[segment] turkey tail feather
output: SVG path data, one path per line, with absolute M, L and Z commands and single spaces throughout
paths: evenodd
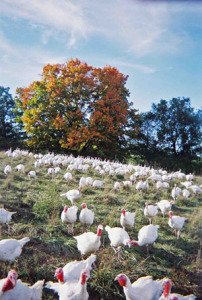
M 22 245 L 20 246 L 24 246 L 28 241 L 29 243 L 30 239 L 29 237 L 25 237 L 20 240 L 19 239 L 19 243 Z
M 42 291 L 45 280 L 39 280 L 41 281 L 37 281 L 32 287 L 31 285 L 31 289 L 33 289 L 32 298 L 30 299 L 35 300 L 41 300 L 42 295 Z

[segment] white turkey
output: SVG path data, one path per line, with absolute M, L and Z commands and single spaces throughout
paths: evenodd
M 176 200 L 176 199 L 181 193 L 181 188 L 177 187 L 176 184 L 175 185 L 171 192 L 171 195 L 174 200 Z
M 29 171 L 28 173 L 28 177 L 29 179 L 34 178 L 36 178 L 36 172 L 34 171 Z
M 43 163 L 40 161 L 35 161 L 34 166 L 37 170 L 41 165 Z
M 88 177 L 87 176 L 86 181 L 87 186 L 92 186 L 93 185 L 93 181 L 94 181 L 92 177 Z
M 161 181 L 163 179 L 161 175 L 159 174 L 157 174 L 153 173 L 152 175 L 147 178 L 153 181 L 153 182 L 156 181 Z
M 186 182 L 181 182 L 181 183 L 186 189 L 190 187 L 192 184 L 192 182 L 190 181 L 184 181 Z
M 87 269 L 91 270 L 96 260 L 96 255 L 92 254 L 85 260 L 78 261 L 76 260 L 68 263 L 62 268 L 57 268 L 55 272 L 55 276 L 58 280 L 58 281 L 63 283 L 67 281 L 78 280 L 79 280 L 81 272 L 83 269 Z
M 66 181 L 71 181 L 73 178 L 72 174 L 70 172 L 66 172 L 63 177 Z
M 87 186 L 86 179 L 86 177 L 81 177 L 79 181 L 79 189 L 81 189 Z
M 4 209 L 5 208 L 0 208 L 0 224 L 7 224 L 8 230 L 9 232 L 10 230 L 9 222 L 11 221 L 12 215 L 16 213 L 17 212 L 10 212 Z M 1 226 L 0 228 L 0 235 L 1 233 Z
M 68 192 L 61 194 L 59 195 L 61 196 L 65 196 L 70 202 L 71 200 L 71 204 L 74 205 L 76 200 L 78 200 L 81 196 L 81 194 L 79 190 L 72 189 L 74 190 L 69 190 Z
M 170 186 L 168 182 L 163 182 L 163 187 L 164 189 L 168 189 Z
M 92 186 L 96 188 L 102 188 L 104 184 L 104 182 L 100 180 L 94 180 Z
M 154 205 L 149 205 L 147 202 L 145 203 L 144 214 L 147 218 L 148 217 L 150 224 L 152 223 L 152 219 L 157 215 L 158 211 L 158 206 Z
M 193 192 L 194 194 L 198 194 L 202 193 L 202 188 L 197 185 L 192 185 L 189 187 Z
M 22 282 L 21 280 L 17 280 L 18 275 L 16 271 L 15 270 L 11 270 L 8 274 L 7 278 L 0 280 L 0 300 L 41 300 L 42 298 L 42 291 L 44 283 L 44 280 L 37 281 L 34 285 L 30 286 L 26 283 Z
M 99 173 L 101 176 L 104 176 L 106 172 L 104 171 L 106 170 L 101 169 Z
M 81 205 L 82 209 L 80 213 L 79 218 L 80 222 L 85 225 L 92 225 L 94 220 L 94 211 L 88 208 L 86 204 L 87 203 L 82 203 Z
M 148 276 L 142 277 L 135 281 L 135 282 L 131 283 L 130 279 L 124 274 L 120 274 L 114 279 L 118 281 L 119 285 L 123 287 L 124 292 L 126 299 L 127 300 L 158 300 L 163 290 L 162 284 L 162 280 L 160 280 L 154 281 L 152 277 Z
M 74 206 L 69 207 L 69 208 L 65 205 L 63 210 L 61 214 L 61 219 L 63 223 L 67 223 L 68 225 L 68 232 L 69 234 L 73 234 L 74 230 L 73 231 L 74 227 L 74 224 L 77 220 L 77 215 L 78 207 L 74 205 Z
M 167 200 L 160 200 L 160 201 L 156 203 L 156 204 L 161 211 L 164 218 L 166 212 L 170 211 L 172 207 L 173 203 L 174 205 L 175 203 L 172 199 L 171 201 Z
M 109 172 L 109 176 L 114 176 L 115 172 L 112 168 Z
M 78 236 L 74 236 L 74 237 L 77 241 L 77 247 L 81 254 L 82 255 L 83 255 L 94 252 L 98 250 L 101 244 L 100 238 L 101 238 L 103 227 L 102 225 L 99 225 L 97 229 L 97 233 L 89 232 L 84 233 Z
M 130 176 L 130 181 L 134 184 L 136 180 L 136 176 L 137 175 L 133 174 L 131 175 Z
M 132 182 L 128 180 L 127 181 L 123 181 L 123 186 L 126 188 L 130 188 L 132 186 Z
M 54 173 L 57 174 L 61 172 L 61 168 L 57 166 L 57 167 L 54 168 Z
M 88 269 L 86 269 L 81 271 L 79 282 L 78 280 L 63 283 L 58 283 L 48 282 L 46 285 L 46 287 L 50 289 L 55 291 L 59 296 L 59 300 L 87 300 L 89 299 L 89 295 L 87 291 L 87 281 L 90 276 L 90 273 Z
M 157 181 L 156 183 L 156 187 L 159 191 L 159 189 L 163 189 L 164 188 L 163 183 L 162 181 Z
M 196 296 L 192 294 L 185 296 L 175 293 L 171 293 L 172 283 L 173 282 L 169 279 L 164 279 L 164 287 L 163 292 L 160 298 L 158 299 L 161 300 L 184 300 L 182 299 L 191 300 L 195 300 L 196 298 Z
M 25 166 L 22 164 L 20 164 L 16 166 L 15 169 L 19 172 L 24 174 L 25 172 Z
M 186 178 L 186 177 L 185 173 L 182 173 L 181 170 L 177 172 L 176 173 L 178 179 L 182 179 Z
M 0 241 L 0 261 L 7 261 L 12 262 L 18 257 L 19 257 L 22 251 L 22 247 L 28 242 L 30 241 L 29 237 L 25 237 L 19 240 L 13 239 L 4 239 Z
M 165 181 L 169 181 L 170 179 L 168 175 L 167 174 L 163 174 L 165 175 L 162 175 L 162 180 Z
M 11 212 L 4 209 L 5 208 L 0 208 L 0 223 L 3 224 L 7 224 L 11 221 L 12 215 L 16 213 L 17 212 Z
M 169 183 L 167 182 L 158 181 L 156 184 L 156 188 L 159 189 L 165 189 L 169 188 Z
M 10 165 L 6 165 L 4 169 L 4 174 L 7 175 L 12 173 L 12 167 Z
M 193 180 L 194 179 L 194 175 L 190 173 L 191 174 L 186 175 L 186 180 Z
M 190 193 L 187 189 L 183 189 L 182 192 L 183 197 L 186 199 L 188 199 L 190 195 Z
M 15 270 L 10 270 L 8 273 L 7 277 L 3 279 L 0 280 L 0 300 L 1 298 L 5 292 L 7 292 L 11 290 L 16 286 L 18 274 L 17 273 Z
M 178 239 L 179 238 L 181 229 L 183 228 L 184 224 L 187 219 L 187 218 L 179 216 L 174 216 L 172 211 L 169 211 L 169 219 L 168 223 L 170 227 L 174 229 L 175 235 L 176 235 Z
M 139 181 L 136 185 L 136 190 L 139 190 L 137 191 L 142 190 L 146 190 L 146 192 L 149 188 L 149 185 L 148 180 L 144 181 L 140 180 L 142 181 Z
M 12 148 L 10 148 L 10 149 L 5 152 L 5 153 L 8 157 L 12 157 Z
M 149 185 L 148 180 L 147 180 L 143 182 L 143 190 L 144 190 L 148 191 L 149 187 Z
M 55 169 L 53 167 L 49 167 L 51 168 L 48 168 L 47 173 L 48 175 L 52 175 L 52 177 L 53 177 L 55 173 Z
M 128 245 L 129 241 L 131 240 L 128 234 L 124 229 L 119 227 L 115 227 L 111 228 L 110 226 L 106 226 L 105 229 L 107 231 L 109 239 L 110 239 L 110 244 L 111 246 L 118 255 L 118 259 L 120 259 L 122 254 L 122 246 L 124 246 Z
M 115 182 L 114 185 L 114 187 L 113 187 L 115 191 L 117 191 L 121 189 L 121 183 L 119 182 Z
M 144 189 L 144 183 L 141 179 L 141 181 L 138 181 L 136 185 L 136 190 L 138 190 L 139 191 Z
M 144 226 L 139 230 L 138 235 L 138 241 L 134 241 L 134 240 L 128 242 L 128 245 L 131 246 L 147 246 L 147 250 L 149 253 L 149 245 L 154 243 L 158 237 L 158 230 L 159 226 L 157 225 L 149 224 L 151 225 Z
M 120 222 L 120 223 L 124 230 L 127 226 L 131 227 L 134 227 L 135 219 L 135 212 L 131 212 L 133 213 L 126 211 L 124 208 L 121 213 Z

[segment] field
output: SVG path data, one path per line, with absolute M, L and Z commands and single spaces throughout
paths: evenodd
M 146 201 L 153 204 L 162 199 L 171 199 L 171 191 L 175 183 L 182 188 L 181 182 L 186 180 L 175 179 L 171 181 L 169 190 L 156 190 L 155 182 L 149 181 L 149 190 L 137 192 L 134 185 L 115 192 L 113 188 L 114 182 L 128 180 L 132 173 L 124 175 L 101 175 L 91 167 L 87 172 L 72 170 L 73 180 L 68 183 L 63 177 L 68 166 L 61 166 L 61 172 L 53 176 L 47 174 L 48 165 L 36 169 L 37 177 L 32 179 L 28 178 L 27 173 L 34 168 L 35 157 L 25 156 L 14 158 L 6 156 L 5 152 L 0 152 L 0 205 L 8 210 L 18 212 L 13 216 L 9 232 L 6 225 L 2 225 L 1 232 L 1 239 L 10 238 L 20 238 L 28 236 L 31 240 L 23 249 L 21 256 L 12 264 L 0 262 L 0 278 L 4 278 L 11 267 L 17 269 L 20 279 L 31 284 L 40 279 L 54 281 L 54 273 L 56 268 L 62 266 L 72 260 L 81 258 L 76 246 L 76 241 L 68 234 L 66 225 L 61 222 L 60 216 L 64 204 L 71 205 L 68 200 L 60 196 L 60 194 L 78 188 L 79 179 L 83 176 L 90 176 L 94 179 L 100 179 L 104 181 L 104 187 L 100 189 L 86 187 L 82 189 L 82 197 L 76 202 L 80 212 L 80 204 L 84 202 L 94 205 L 95 221 L 89 230 L 95 232 L 98 224 L 113 226 L 120 226 L 119 220 L 122 208 L 132 211 L 136 211 L 136 217 L 135 228 L 128 230 L 130 237 L 136 240 L 139 229 L 144 225 L 148 225 L 148 220 L 143 213 L 144 205 Z M 132 282 L 141 276 L 152 275 L 155 279 L 169 277 L 174 283 L 173 290 L 184 295 L 194 293 L 200 300 L 199 281 L 199 262 L 197 258 L 199 243 L 198 230 L 201 217 L 201 206 L 202 194 L 196 195 L 192 194 L 187 200 L 180 196 L 173 207 L 174 214 L 189 218 L 178 241 L 168 223 L 168 217 L 163 218 L 160 212 L 153 222 L 159 225 L 159 237 L 148 255 L 145 247 L 123 248 L 123 260 L 118 260 L 112 248 L 110 247 L 107 232 L 103 231 L 101 248 L 97 253 L 96 269 L 91 272 L 91 277 L 87 284 L 91 300 L 104 300 L 125 299 L 122 288 L 113 280 L 117 274 L 124 273 L 128 275 Z M 43 293 L 43 299 L 49 300 L 58 298 L 54 293 L 44 288 Z M 20 174 L 13 168 L 20 163 L 25 164 L 25 174 Z M 83 225 L 76 221 L 74 236 L 83 232 Z M 3 171 L 7 164 L 12 166 L 13 172 L 6 176 Z M 193 182 L 201 185 L 202 181 L 198 176 Z

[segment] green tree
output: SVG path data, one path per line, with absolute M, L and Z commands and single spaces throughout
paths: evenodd
M 0 86 L 0 148 L 3 149 L 8 148 L 6 147 L 16 146 L 19 137 L 17 131 L 15 120 L 14 107 L 15 109 L 15 103 L 12 96 L 9 92 L 9 87 L 6 88 L 2 86 Z
M 152 104 L 152 109 L 151 111 L 154 119 L 156 135 L 158 142 L 157 146 L 159 150 L 164 150 L 168 153 L 170 153 L 175 156 L 183 155 L 193 157 L 197 154 L 200 149 L 201 133 L 201 110 L 195 110 L 191 105 L 190 98 L 174 98 L 168 101 L 162 99 L 159 104 Z
M 174 98 L 168 101 L 162 100 L 156 104 L 152 104 L 151 111 L 140 114 L 139 125 L 140 131 L 137 137 L 134 154 L 141 154 L 149 164 L 162 167 L 171 170 L 182 169 L 186 172 L 200 172 L 201 133 L 201 132 L 202 110 L 195 110 L 191 105 L 190 98 Z

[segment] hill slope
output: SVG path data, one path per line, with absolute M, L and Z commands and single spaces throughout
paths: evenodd
M 47 169 L 53 164 L 47 164 L 36 168 L 37 175 L 36 179 L 29 179 L 27 173 L 31 170 L 35 170 L 34 163 L 37 159 L 33 156 L 21 155 L 15 158 L 9 157 L 2 151 L 0 157 L 0 205 L 8 210 L 17 212 L 13 217 L 10 232 L 5 224 L 1 226 L 1 239 L 14 237 L 18 239 L 28 235 L 32 240 L 24 247 L 21 255 L 12 266 L 17 269 L 20 279 L 31 284 L 40 279 L 53 280 L 55 268 L 63 265 L 72 260 L 81 258 L 76 246 L 76 241 L 68 234 L 66 225 L 61 223 L 60 216 L 64 204 L 71 205 L 68 200 L 59 195 L 71 189 L 78 189 L 79 178 L 90 176 L 94 179 L 104 180 L 104 187 L 100 189 L 89 187 L 81 188 L 82 196 L 77 202 L 80 212 L 80 203 L 85 202 L 89 205 L 94 205 L 95 221 L 89 230 L 95 232 L 98 224 L 113 226 L 120 226 L 119 220 L 122 208 L 132 211 L 136 211 L 136 217 L 135 228 L 127 230 L 132 239 L 137 239 L 138 232 L 141 227 L 148 224 L 148 220 L 142 212 L 146 201 L 153 204 L 162 199 L 171 199 L 171 190 L 175 183 L 182 188 L 181 182 L 187 179 L 171 179 L 169 189 L 157 190 L 155 182 L 149 180 L 149 190 L 137 192 L 134 184 L 130 187 L 123 188 L 115 193 L 113 186 L 116 181 L 122 182 L 129 179 L 130 175 L 134 173 L 134 169 L 125 175 L 117 174 L 112 175 L 104 174 L 100 175 L 100 171 L 107 162 L 100 164 L 96 171 L 94 165 L 87 160 L 82 164 L 90 164 L 89 169 L 84 172 L 80 170 L 72 170 L 73 180 L 68 183 L 63 177 L 70 162 L 64 166 L 60 165 L 61 171 L 53 176 L 47 174 Z M 102 237 L 102 245 L 97 254 L 97 267 L 91 274 L 91 278 L 88 282 L 88 288 L 91 299 L 118 299 L 124 299 L 123 291 L 114 280 L 117 274 L 124 273 L 133 281 L 142 276 L 151 275 L 156 278 L 170 277 L 174 283 L 173 290 L 184 294 L 193 293 L 199 297 L 198 282 L 198 268 L 197 255 L 199 244 L 197 232 L 201 215 L 201 195 L 193 195 L 187 200 L 180 196 L 173 207 L 174 214 L 187 217 L 188 221 L 178 241 L 168 225 L 168 217 L 163 218 L 160 213 L 155 219 L 154 223 L 159 225 L 159 236 L 149 255 L 144 247 L 123 249 L 123 259 L 119 261 L 110 245 L 105 230 Z M 4 278 L 10 268 L 7 263 L 0 262 L 0 278 Z M 45 300 L 58 299 L 53 293 L 44 288 L 43 295 Z M 74 236 L 83 232 L 83 227 L 77 220 Z M 19 164 L 25 164 L 25 174 L 21 174 L 14 169 Z M 3 171 L 7 164 L 11 165 L 14 171 L 6 176 Z M 145 175 L 139 176 L 135 181 L 144 180 L 152 173 L 149 169 Z M 194 183 L 201 184 L 201 178 L 195 178 Z

